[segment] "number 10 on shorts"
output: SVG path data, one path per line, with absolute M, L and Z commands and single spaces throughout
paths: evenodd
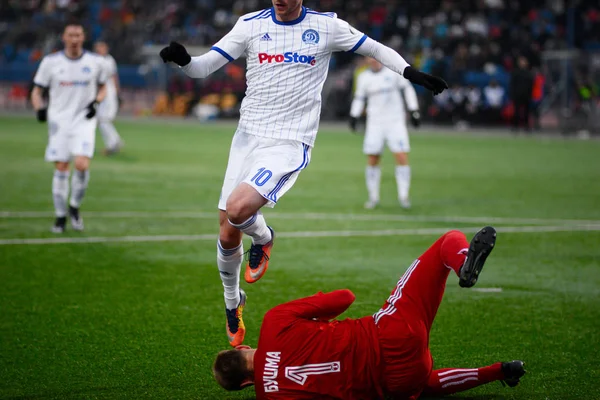
M 272 172 L 263 167 L 262 169 L 261 167 L 250 181 L 255 183 L 256 185 L 260 187 L 264 185 L 272 176 Z

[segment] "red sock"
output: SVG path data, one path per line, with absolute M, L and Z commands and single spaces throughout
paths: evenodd
M 440 248 L 440 256 L 444 265 L 454 270 L 457 275 L 465 260 L 469 246 L 464 233 L 454 230 L 445 234 L 443 238 L 444 238 Z
M 484 384 L 499 380 L 504 379 L 504 375 L 501 369 L 502 363 L 496 363 L 490 366 L 474 369 L 441 369 L 432 371 L 423 394 L 428 395 L 447 395 L 471 389 Z

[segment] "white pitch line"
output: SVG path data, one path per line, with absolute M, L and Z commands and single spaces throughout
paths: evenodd
M 267 218 L 291 220 L 324 220 L 345 221 L 426 222 L 461 223 L 483 223 L 492 224 L 496 223 L 519 224 L 600 224 L 600 220 L 555 219 L 490 217 L 483 216 L 479 217 L 453 216 L 409 215 L 387 214 L 362 214 L 310 213 L 286 213 L 270 212 L 266 214 Z M 217 220 L 218 214 L 216 210 L 212 212 L 200 212 L 156 211 L 146 212 L 126 211 L 122 212 L 100 211 L 85 211 L 85 217 L 100 218 L 170 218 L 203 219 Z M 0 211 L 0 219 L 52 218 L 55 214 L 45 211 Z
M 104 237 L 69 237 L 0 239 L 0 245 L 36 245 L 59 244 L 100 243 L 124 243 L 147 242 L 174 242 L 191 241 L 216 240 L 218 234 L 183 235 L 128 236 Z M 312 238 L 335 237 L 375 237 L 398 236 L 417 236 L 440 235 L 449 231 L 447 227 L 440 228 L 404 229 L 397 229 L 362 231 L 347 230 L 343 231 L 314 231 L 280 232 L 276 233 L 278 238 Z M 581 225 L 577 226 L 525 226 L 503 227 L 496 228 L 499 233 L 537 233 L 560 232 L 591 231 L 600 231 L 600 225 Z M 482 227 L 467 227 L 460 230 L 468 233 L 478 231 Z
M 471 290 L 479 292 L 488 293 L 499 293 L 503 292 L 503 289 L 501 288 L 472 288 Z

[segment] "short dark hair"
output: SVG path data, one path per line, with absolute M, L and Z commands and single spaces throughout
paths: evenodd
M 80 27 L 85 30 L 83 24 L 79 21 L 75 19 L 69 19 L 64 25 L 63 30 L 63 34 L 69 26 L 73 26 Z
M 220 352 L 217 356 L 213 368 L 213 374 L 218 383 L 225 389 L 231 391 L 237 391 L 242 389 L 242 383 L 247 377 L 247 372 L 246 363 L 241 351 L 239 350 L 233 349 Z

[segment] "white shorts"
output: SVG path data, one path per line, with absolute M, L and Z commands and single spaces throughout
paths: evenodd
M 269 202 L 265 206 L 272 208 L 277 202 L 294 184 L 299 174 L 309 164 L 312 147 L 297 141 L 261 137 L 236 131 L 231 146 L 228 164 L 218 206 L 219 210 L 226 210 L 226 202 L 233 191 L 240 183 L 248 183 Z
M 49 162 L 57 162 L 55 161 L 68 162 L 75 156 L 84 156 L 90 158 L 94 156 L 95 140 L 96 120 L 92 119 L 81 123 L 61 129 L 58 123 L 52 121 L 48 121 L 49 135 L 48 143 L 45 154 L 45 160 Z
M 384 124 L 380 123 L 374 124 L 367 124 L 363 146 L 363 152 L 367 155 L 378 155 L 382 154 L 384 148 L 384 144 L 387 143 L 388 148 L 394 153 L 410 152 L 410 143 L 405 120 L 396 120 Z
M 100 122 L 108 122 L 113 121 L 116 117 L 118 110 L 118 100 L 115 95 L 115 97 L 108 97 L 98 105 L 97 113 L 97 117 Z

